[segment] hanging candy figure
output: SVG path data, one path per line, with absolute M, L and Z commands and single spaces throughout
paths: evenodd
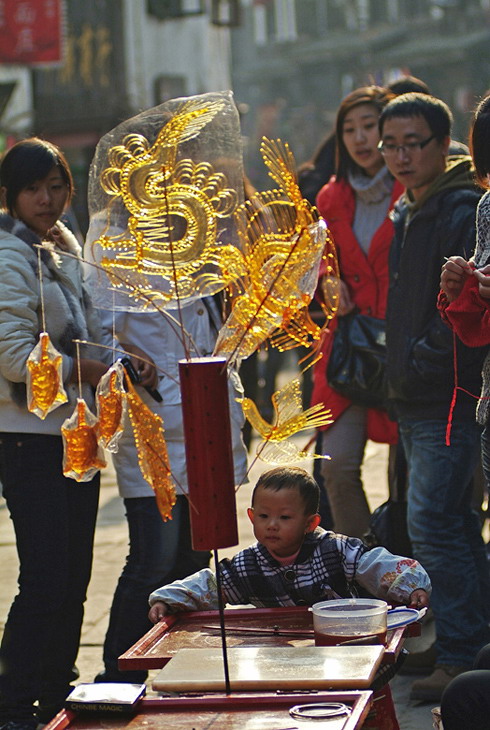
M 97 413 L 98 417 L 97 430 L 98 441 L 101 446 L 113 453 L 117 452 L 119 440 L 123 432 L 127 413 L 127 397 L 124 388 L 124 378 L 123 367 L 120 361 L 117 361 L 100 380 L 96 392 Z
M 106 463 L 97 442 L 97 419 L 90 411 L 83 399 L 78 398 L 76 409 L 70 418 L 65 421 L 61 429 L 64 445 L 63 474 L 80 482 L 90 480 L 98 470 L 105 467 Z
M 249 398 L 243 398 L 241 403 L 244 415 L 263 440 L 258 444 L 256 453 L 257 457 L 264 461 L 277 464 L 301 460 L 312 457 L 307 451 L 303 451 L 289 438 L 301 431 L 320 427 L 332 423 L 331 412 L 321 404 L 317 404 L 303 411 L 300 383 L 298 379 L 294 379 L 272 395 L 273 419 L 269 424 L 260 414 L 256 404 Z
M 27 389 L 28 409 L 44 420 L 50 412 L 68 400 L 66 392 L 63 386 L 61 374 L 62 366 L 62 356 L 53 346 L 47 332 L 40 332 L 39 341 L 32 351 L 27 361 Z
M 126 384 L 128 391 L 129 414 L 138 451 L 139 466 L 144 478 L 154 490 L 158 509 L 164 521 L 171 519 L 172 508 L 176 502 L 176 493 L 172 482 L 167 449 L 164 435 L 162 418 L 157 414 L 152 412 L 140 397 L 131 382 L 129 377 L 126 377 Z

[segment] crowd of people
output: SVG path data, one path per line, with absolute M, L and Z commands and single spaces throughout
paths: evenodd
M 335 128 L 298 176 L 303 192 L 325 217 L 337 249 L 340 270 L 338 312 L 322 338 L 322 357 L 314 366 L 312 402 L 330 407 L 335 420 L 321 432 L 316 449 L 332 458 L 321 461 L 322 488 L 329 507 L 333 531 L 320 528 L 320 491 L 314 479 L 301 469 L 283 467 L 266 472 L 255 486 L 248 514 L 258 543 L 218 566 L 226 602 L 270 606 L 298 605 L 351 595 L 356 585 L 371 595 L 421 608 L 430 605 L 435 620 L 435 644 L 428 653 L 406 659 L 427 675 L 412 683 L 413 700 L 441 702 L 444 730 L 484 727 L 490 706 L 490 574 L 480 517 L 473 508 L 473 477 L 481 460 L 488 487 L 490 476 L 490 333 L 488 322 L 490 303 L 490 96 L 476 107 L 467 148 L 451 139 L 452 111 L 416 79 L 406 79 L 405 85 L 367 86 L 352 91 L 340 103 Z M 172 521 L 162 522 L 153 493 L 139 471 L 136 447 L 128 427 L 113 460 L 129 526 L 129 554 L 114 595 L 98 681 L 145 682 L 146 672 L 120 672 L 116 660 L 157 621 L 172 611 L 216 608 L 216 575 L 208 568 L 210 554 L 192 549 L 187 496 L 184 441 L 177 363 L 184 354 L 181 340 L 158 312 L 98 312 L 82 279 L 80 246 L 60 219 L 73 194 L 73 180 L 63 152 L 51 143 L 33 138 L 16 143 L 2 158 L 0 173 L 0 472 L 4 496 L 14 526 L 19 560 L 19 591 L 10 609 L 0 648 L 0 730 L 33 730 L 56 715 L 77 676 L 76 665 L 86 592 L 90 578 L 100 479 L 98 474 L 81 487 L 63 474 L 61 426 L 81 395 L 91 407 L 98 382 L 114 360 L 113 343 L 132 356 L 146 404 L 163 417 L 171 469 L 178 493 Z M 390 461 L 404 459 L 407 485 L 407 526 L 414 559 L 391 554 L 384 546 L 367 548 L 363 541 L 372 516 L 360 476 L 367 440 L 390 444 Z M 343 318 L 357 314 L 383 321 L 386 338 L 385 401 L 374 406 L 339 393 L 329 382 L 327 368 L 337 342 L 335 333 Z M 59 353 L 67 403 L 40 418 L 27 408 L 28 358 L 45 330 Z M 221 320 L 215 300 L 206 297 L 184 307 L 182 317 L 197 357 L 211 355 Z M 237 397 L 241 392 L 237 373 L 229 381 L 236 483 L 244 479 L 247 464 Z M 75 339 L 107 345 L 107 349 L 74 345 Z M 323 297 L 322 272 L 316 297 Z M 160 393 L 161 402 L 144 390 Z

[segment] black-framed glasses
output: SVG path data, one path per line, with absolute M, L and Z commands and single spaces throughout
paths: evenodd
M 388 157 L 393 157 L 401 150 L 404 154 L 417 152 L 421 150 L 425 147 L 436 137 L 433 133 L 430 137 L 423 141 L 409 142 L 401 145 L 397 145 L 380 141 L 378 145 L 378 149 L 383 156 Z

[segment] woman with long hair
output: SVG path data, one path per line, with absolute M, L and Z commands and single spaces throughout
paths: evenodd
M 336 174 L 319 192 L 316 202 L 321 215 L 326 219 L 336 246 L 340 271 L 340 302 L 337 316 L 342 317 L 354 310 L 382 320 L 385 315 L 388 287 L 388 254 L 393 232 L 389 213 L 404 188 L 390 175 L 379 149 L 378 118 L 383 108 L 393 96 L 385 88 L 368 86 L 353 91 L 343 99 L 336 118 Z M 322 473 L 331 508 L 335 531 L 361 538 L 369 526 L 370 510 L 362 484 L 361 469 L 367 439 L 394 445 L 397 441 L 397 427 L 384 410 L 369 408 L 344 398 L 328 384 L 326 372 L 337 322 L 335 318 L 326 334 L 323 344 L 323 357 L 315 366 L 312 402 L 325 404 L 332 412 L 334 423 L 322 432 L 322 453 L 330 456 L 331 460 L 322 460 Z

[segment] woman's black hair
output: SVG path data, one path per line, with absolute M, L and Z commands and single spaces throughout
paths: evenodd
M 44 179 L 55 166 L 59 168 L 63 180 L 67 186 L 69 193 L 67 203 L 69 203 L 73 194 L 74 186 L 72 175 L 68 164 L 64 155 L 57 146 L 47 141 L 35 137 L 19 141 L 5 153 L 0 164 L 0 185 L 5 188 L 5 205 L 9 213 L 13 214 L 17 197 L 22 190 L 36 181 Z
M 299 188 L 302 194 L 312 205 L 316 205 L 316 197 L 322 186 L 328 182 L 331 176 L 335 173 L 336 161 L 336 138 L 335 131 L 331 131 L 322 141 L 310 160 L 300 165 L 297 171 Z
M 470 151 L 474 164 L 476 175 L 476 181 L 483 189 L 490 189 L 488 178 L 490 174 L 490 94 L 480 101 L 475 110 L 470 130 L 469 141 Z
M 363 104 L 369 104 L 373 106 L 380 115 L 386 105 L 395 95 L 383 87 L 373 86 L 366 86 L 353 91 L 344 98 L 341 103 L 337 113 L 336 124 L 336 176 L 338 180 L 346 179 L 349 172 L 362 172 L 362 169 L 353 161 L 346 148 L 343 139 L 343 126 L 346 115 L 354 108 Z
M 305 508 L 305 515 L 310 515 L 318 513 L 320 495 L 319 486 L 313 477 L 306 471 L 298 467 L 276 467 L 262 474 L 259 478 L 253 491 L 251 503 L 253 508 L 256 491 L 260 488 L 269 489 L 276 491 L 295 488 L 298 489 Z

